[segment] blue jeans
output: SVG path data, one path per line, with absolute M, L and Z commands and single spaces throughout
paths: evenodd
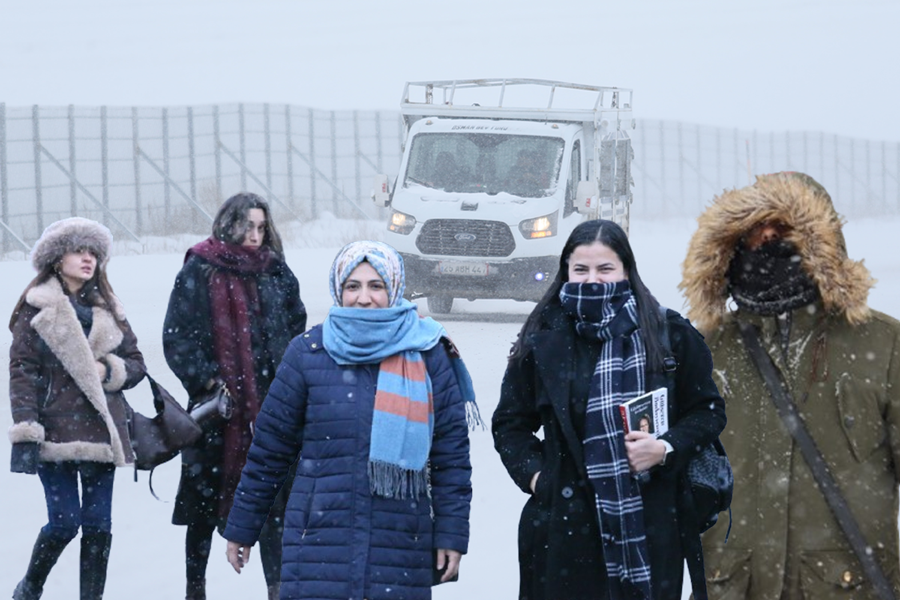
M 44 527 L 44 531 L 52 531 L 64 536 L 74 538 L 80 527 L 89 531 L 111 532 L 111 511 L 115 466 L 110 463 L 67 461 L 65 462 L 41 462 L 38 467 L 38 473 L 44 488 L 48 514 L 48 524 Z M 81 494 L 79 498 L 78 477 L 81 481 Z

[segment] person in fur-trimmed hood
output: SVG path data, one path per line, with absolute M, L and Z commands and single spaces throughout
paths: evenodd
M 38 474 L 44 487 L 49 521 L 39 532 L 25 576 L 13 592 L 14 600 L 40 599 L 47 576 L 65 547 L 81 530 L 80 599 L 98 600 L 103 596 L 111 538 L 111 507 L 115 468 L 133 463 L 134 458 L 127 429 L 126 407 L 122 390 L 135 386 L 145 375 L 145 365 L 134 334 L 105 275 L 112 237 L 107 227 L 88 219 L 73 217 L 50 224 L 37 241 L 30 256 L 38 273 L 22 294 L 9 321 L 13 339 L 10 351 L 10 399 L 14 424 L 10 429 L 12 472 Z
M 899 597 L 897 513 L 900 476 L 900 322 L 867 306 L 867 295 L 875 282 L 862 262 L 848 258 L 841 220 L 824 188 L 807 175 L 793 172 L 759 176 L 753 185 L 721 194 L 700 217 L 683 265 L 682 289 L 689 305 L 688 316 L 704 332 L 713 356 L 718 387 L 727 403 L 728 424 L 721 437 L 734 470 L 733 527 L 725 545 L 727 524 L 720 523 L 704 534 L 703 543 L 710 597 L 726 599 L 851 598 L 879 598 L 831 510 L 798 446 L 778 415 L 768 388 L 743 342 L 741 327 L 754 332 L 780 374 L 806 427 L 824 457 L 875 558 Z

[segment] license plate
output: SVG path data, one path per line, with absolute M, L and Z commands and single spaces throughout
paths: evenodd
M 476 262 L 455 262 L 444 261 L 439 263 L 439 270 L 442 275 L 473 276 L 488 276 L 488 264 Z

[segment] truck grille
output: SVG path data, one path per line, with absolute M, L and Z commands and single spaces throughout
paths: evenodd
M 426 221 L 416 241 L 417 248 L 424 254 L 456 256 L 507 257 L 515 250 L 515 241 L 508 226 L 503 222 L 455 219 Z

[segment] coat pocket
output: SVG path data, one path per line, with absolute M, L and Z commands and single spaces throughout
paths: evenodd
M 837 400 L 840 416 L 840 425 L 847 439 L 854 457 L 860 463 L 865 462 L 872 454 L 877 449 L 885 443 L 887 435 L 874 390 L 858 381 L 848 373 L 843 373 L 838 380 L 836 388 Z
M 718 600 L 744 600 L 747 596 L 750 583 L 752 549 L 718 547 L 704 553 L 704 558 L 706 565 L 706 575 L 709 598 L 714 598 Z
M 879 596 L 868 582 L 857 558 L 850 550 L 823 550 L 821 551 L 809 551 L 801 553 L 800 578 L 800 588 L 804 600 L 817 600 L 823 598 L 844 598 L 856 600 L 878 600 Z M 897 556 L 883 550 L 876 550 L 875 555 L 880 565 L 892 565 L 889 570 L 885 570 L 885 576 L 892 582 L 896 595 L 898 591 Z

